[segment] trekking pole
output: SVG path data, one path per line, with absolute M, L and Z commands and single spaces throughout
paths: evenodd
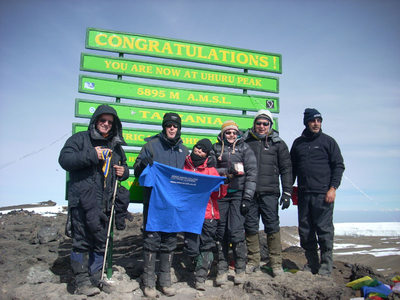
M 116 179 L 113 194 L 111 206 L 111 211 L 110 218 L 108 226 L 107 236 L 105 250 L 101 275 L 100 281 L 102 281 L 104 276 L 105 267 L 106 265 L 107 255 L 109 243 L 111 232 L 112 227 L 113 223 L 114 211 L 115 201 L 118 184 L 118 181 L 117 176 Z

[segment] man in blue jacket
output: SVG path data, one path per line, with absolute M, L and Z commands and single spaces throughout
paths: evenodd
M 310 271 L 315 274 L 330 276 L 333 268 L 333 260 L 332 256 L 334 232 L 333 217 L 334 202 L 336 197 L 336 191 L 340 184 L 345 167 L 339 146 L 333 138 L 323 133 L 321 129 L 322 117 L 320 113 L 314 108 L 305 108 L 303 123 L 306 127 L 301 136 L 296 139 L 293 144 L 290 152 L 291 156 L 293 171 L 293 181 L 297 176 L 298 188 L 298 215 L 300 243 L 305 252 L 307 263 L 305 267 L 305 271 Z M 320 259 L 318 255 L 318 244 L 320 249 Z
M 168 296 L 172 296 L 176 293 L 171 284 L 171 276 L 170 271 L 172 260 L 172 256 L 177 244 L 177 233 L 147 231 L 146 228 L 149 206 L 151 192 L 151 188 L 144 188 L 143 212 L 144 268 L 143 275 L 144 295 L 150 298 L 155 298 L 157 295 L 155 288 L 155 278 L 156 256 L 159 255 L 160 260 L 158 281 L 162 292 Z M 181 119 L 178 114 L 170 112 L 164 115 L 162 125 L 163 130 L 159 134 L 145 139 L 147 143 L 142 148 L 134 164 L 134 173 L 136 177 L 139 177 L 148 164 L 152 164 L 155 161 L 176 168 L 183 169 L 186 156 L 188 152 L 181 139 Z

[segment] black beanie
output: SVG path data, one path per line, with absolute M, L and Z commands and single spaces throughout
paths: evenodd
M 169 112 L 170 113 L 165 113 L 163 119 L 162 126 L 164 130 L 166 126 L 170 124 L 176 125 L 179 128 L 177 129 L 181 129 L 181 119 L 179 115 L 175 113 Z
M 212 144 L 209 139 L 202 139 L 196 143 L 194 147 L 196 147 L 202 149 L 205 153 L 209 154 L 210 150 L 211 152 Z
M 303 124 L 306 126 L 308 125 L 308 122 L 313 120 L 317 118 L 321 119 L 322 122 L 322 116 L 319 111 L 313 108 L 306 108 L 304 112 Z

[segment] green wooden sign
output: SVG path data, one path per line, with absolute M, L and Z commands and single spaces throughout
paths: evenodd
M 133 168 L 133 166 L 137 157 L 139 153 L 139 151 L 137 151 L 125 150 L 125 154 L 127 159 L 127 164 L 129 168 Z
M 139 106 L 135 105 L 105 102 L 81 99 L 76 99 L 75 112 L 75 117 L 81 117 L 90 118 L 98 106 L 102 104 L 106 104 L 109 105 L 115 109 L 121 121 L 134 123 L 160 125 L 162 122 L 164 114 L 170 110 L 163 108 L 163 109 L 145 106 Z M 202 128 L 209 129 L 215 129 L 219 130 L 224 122 L 228 120 L 235 120 L 239 128 L 244 130 L 250 127 L 252 127 L 254 118 L 253 116 L 245 115 L 222 114 L 207 112 L 182 110 L 174 109 L 173 111 L 181 116 L 182 123 L 182 127 Z
M 121 185 L 128 189 L 130 193 L 130 202 L 133 203 L 143 203 L 143 187 L 140 186 L 138 180 L 135 176 L 131 175 L 127 180 L 121 182 Z
M 156 130 L 133 128 L 123 128 L 123 135 L 124 139 L 128 146 L 134 146 L 141 147 L 146 143 L 145 138 L 158 134 L 161 130 Z M 208 138 L 213 144 L 217 142 L 217 137 L 218 133 L 213 134 L 209 134 L 190 132 L 181 132 L 181 138 L 183 143 L 188 149 L 192 149 L 195 144 L 201 139 Z M 84 131 L 88 130 L 88 125 L 82 124 L 73 123 L 73 133 Z M 277 124 L 277 119 L 274 119 L 274 124 Z M 245 130 L 248 128 L 239 128 Z M 235 120 L 234 118 L 231 119 Z
M 157 134 L 161 131 L 159 130 L 138 129 L 132 128 L 123 128 L 123 135 L 124 139 L 128 146 L 135 146 L 139 147 L 143 146 L 146 142 L 144 139 Z M 213 143 L 217 142 L 217 134 L 206 134 L 185 132 L 181 134 L 182 142 L 183 140 L 184 145 L 190 149 L 194 148 L 193 147 L 200 139 L 207 138 Z M 77 124 L 73 124 L 73 133 L 87 130 L 88 125 Z
M 279 92 L 279 78 L 256 75 L 253 75 L 248 73 L 230 72 L 219 70 L 215 70 L 203 68 L 195 68 L 170 64 L 164 64 L 106 56 L 101 56 L 83 53 L 81 56 L 81 70 L 86 71 L 99 72 L 111 74 L 140 77 L 145 78 L 174 81 L 199 84 L 217 86 L 229 87 L 233 88 L 254 90 L 277 93 Z
M 92 28 L 88 28 L 86 34 L 86 48 L 141 55 L 189 61 L 247 69 L 278 73 L 282 73 L 281 60 L 281 55 L 277 54 L 231 47 L 173 39 L 168 39 L 160 37 L 113 31 Z
M 267 108 L 272 112 L 277 113 L 279 110 L 278 98 L 274 97 L 267 97 L 244 94 L 226 93 L 211 91 L 186 89 L 146 84 L 129 81 L 118 80 L 80 75 L 79 92 L 107 96 L 157 102 L 213 108 L 232 109 L 236 109 L 250 111 L 256 111 Z

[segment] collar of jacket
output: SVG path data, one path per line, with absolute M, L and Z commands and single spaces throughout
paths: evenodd
M 161 132 L 153 136 L 145 138 L 144 140 L 147 142 L 151 141 L 152 140 L 157 138 L 160 139 L 161 142 L 164 143 L 169 146 L 173 148 L 179 147 L 180 144 L 183 144 L 183 142 L 181 138 L 180 138 L 173 144 L 172 145 L 171 140 L 167 139 L 165 135 Z
M 187 164 L 193 169 L 203 170 L 207 168 L 207 164 L 209 159 L 209 157 L 207 157 L 203 164 L 200 165 L 196 167 L 194 165 L 190 155 L 187 155 L 186 158 L 186 162 L 185 160 L 186 164 Z
M 305 129 L 304 129 L 302 133 L 302 137 L 303 137 L 308 140 L 313 140 L 320 136 L 322 133 L 322 128 L 318 133 L 314 133 L 312 132 L 307 128 Z

